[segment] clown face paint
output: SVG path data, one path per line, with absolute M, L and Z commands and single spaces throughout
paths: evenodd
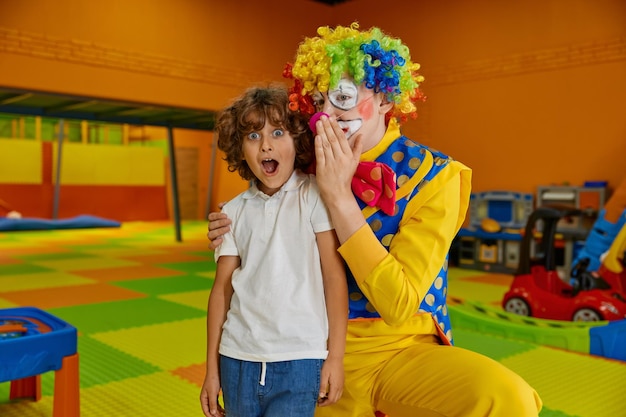
M 381 122 L 384 123 L 384 115 L 376 111 L 376 106 L 381 102 L 381 95 L 376 93 L 362 85 L 357 85 L 352 78 L 346 77 L 340 80 L 336 88 L 324 93 L 316 93 L 313 97 L 318 111 L 326 113 L 330 116 L 335 117 L 339 125 L 343 130 L 348 139 L 357 132 L 362 133 L 364 137 L 364 146 L 367 146 L 368 137 L 373 140 L 372 147 L 380 138 L 373 139 L 380 134 L 374 132 L 378 127 Z
M 328 100 L 338 109 L 348 111 L 355 107 L 358 101 L 358 88 L 351 79 L 342 78 L 339 82 L 338 87 L 335 89 L 328 91 Z

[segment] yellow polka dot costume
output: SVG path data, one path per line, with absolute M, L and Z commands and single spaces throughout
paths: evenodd
M 335 88 L 341 76 L 349 75 L 358 83 L 385 95 L 394 105 L 387 118 L 387 131 L 378 144 L 361 155 L 361 161 L 381 162 L 391 167 L 396 177 L 395 208 L 390 214 L 357 198 L 367 223 L 344 241 L 339 250 L 348 268 L 349 290 L 349 318 L 344 362 L 345 380 L 342 398 L 330 407 L 317 407 L 316 417 L 414 417 L 418 416 L 439 417 L 537 417 L 542 403 L 535 391 L 519 376 L 500 364 L 484 356 L 452 345 L 452 333 L 446 305 L 448 252 L 453 239 L 463 223 L 468 207 L 471 188 L 471 169 L 441 153 L 413 141 L 401 133 L 399 123 L 416 114 L 415 102 L 424 98 L 418 88 L 422 78 L 416 72 L 419 66 L 411 61 L 407 48 L 400 40 L 389 37 L 376 28 L 361 32 L 354 23 L 351 27 L 319 28 L 317 37 L 305 39 L 299 48 L 293 67 L 286 71 L 295 84 L 291 91 L 292 110 L 312 111 L 311 93 Z
M 369 208 L 361 199 L 357 200 L 363 209 L 370 213 L 366 219 L 375 235 L 385 248 L 390 249 L 395 235 L 400 229 L 400 224 L 407 215 L 405 222 L 411 221 L 412 210 L 407 213 L 408 203 L 433 181 L 438 182 L 437 176 L 444 170 L 448 170 L 441 174 L 442 179 L 449 175 L 457 176 L 461 171 L 468 180 L 463 183 L 465 198 L 469 191 L 469 169 L 445 155 L 415 142 L 400 134 L 397 124 L 393 123 L 387 134 L 391 143 L 376 160 L 390 166 L 397 176 L 397 192 L 394 214 L 388 215 L 379 210 Z M 444 343 L 452 343 L 451 326 L 446 306 L 447 284 L 447 254 L 440 254 L 440 268 L 432 279 L 416 313 L 428 314 L 432 315 L 442 334 Z M 353 319 L 362 318 L 380 318 L 381 316 L 358 285 L 353 275 L 348 271 L 350 302 L 349 318 Z M 455 226 L 463 217 L 459 217 L 455 219 Z

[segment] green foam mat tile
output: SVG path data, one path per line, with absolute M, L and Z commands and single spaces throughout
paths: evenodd
M 570 414 L 568 414 L 559 410 L 550 409 L 550 408 L 544 406 L 541 411 L 539 415 L 539 417 L 579 417 L 581 416 Z
M 110 284 L 151 295 L 160 295 L 165 294 L 186 292 L 198 290 L 205 290 L 211 288 L 213 280 L 208 279 L 195 276 L 179 276 L 171 278 L 164 278 L 146 279 L 130 281 L 119 281 L 113 282 Z
M 209 268 L 214 262 L 208 259 L 204 261 L 184 262 L 164 263 L 158 265 L 166 268 L 171 269 L 182 271 L 188 273 L 201 273 L 206 272 Z
M 65 260 L 80 259 L 89 258 L 93 258 L 93 255 L 83 253 L 79 252 L 61 252 L 59 253 L 48 253 L 36 254 L 16 255 L 13 257 L 19 258 L 25 261 L 31 262 Z
M 66 271 L 92 270 L 97 269 L 108 269 L 120 267 L 135 266 L 139 264 L 136 262 L 119 259 L 88 256 L 83 258 L 48 260 L 32 262 L 35 264 L 57 270 Z
M 105 384 L 114 381 L 119 381 L 128 378 L 132 378 L 162 371 L 162 369 L 133 356 L 121 351 L 90 336 L 80 336 L 78 339 L 78 344 L 80 376 L 80 386 L 83 388 Z
M 453 327 L 453 336 L 456 347 L 457 346 L 483 354 L 495 360 L 500 361 L 504 358 L 534 349 L 538 346 L 527 342 L 505 339 L 500 337 Z
M 195 318 L 205 316 L 207 312 L 202 312 L 190 307 L 154 298 L 137 299 L 58 308 L 50 309 L 50 312 L 71 324 L 81 332 L 88 333 L 122 329 L 137 326 L 170 321 L 174 319 L 179 319 Z
M 54 269 L 43 266 L 35 265 L 27 263 L 21 263 L 19 264 L 0 265 L 0 277 L 13 275 L 34 274 L 34 273 L 49 272 Z

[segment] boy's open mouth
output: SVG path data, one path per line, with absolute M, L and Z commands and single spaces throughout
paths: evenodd
M 276 171 L 278 164 L 278 162 L 272 159 L 266 159 L 262 161 L 262 164 L 263 168 L 266 173 L 272 173 Z

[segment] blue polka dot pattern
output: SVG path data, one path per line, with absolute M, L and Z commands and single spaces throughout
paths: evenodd
M 409 195 L 396 201 L 396 209 L 394 215 L 387 215 L 379 210 L 367 219 L 368 223 L 381 243 L 388 249 L 394 235 L 397 231 L 408 202 L 413 197 L 444 168 L 451 159 L 447 156 L 439 152 L 412 141 L 406 137 L 402 136 L 393 143 L 384 154 L 376 160 L 390 166 L 396 173 L 398 188 L 414 176 L 424 160 L 425 156 L 429 153 L 433 155 L 433 164 L 431 168 Z M 419 312 L 431 313 L 452 344 L 451 326 L 446 305 L 447 287 L 447 258 L 420 305 Z M 350 318 L 378 318 L 381 317 L 359 288 L 352 274 L 348 270 L 348 287 L 350 299 Z M 362 209 L 367 208 L 366 204 L 357 199 Z

